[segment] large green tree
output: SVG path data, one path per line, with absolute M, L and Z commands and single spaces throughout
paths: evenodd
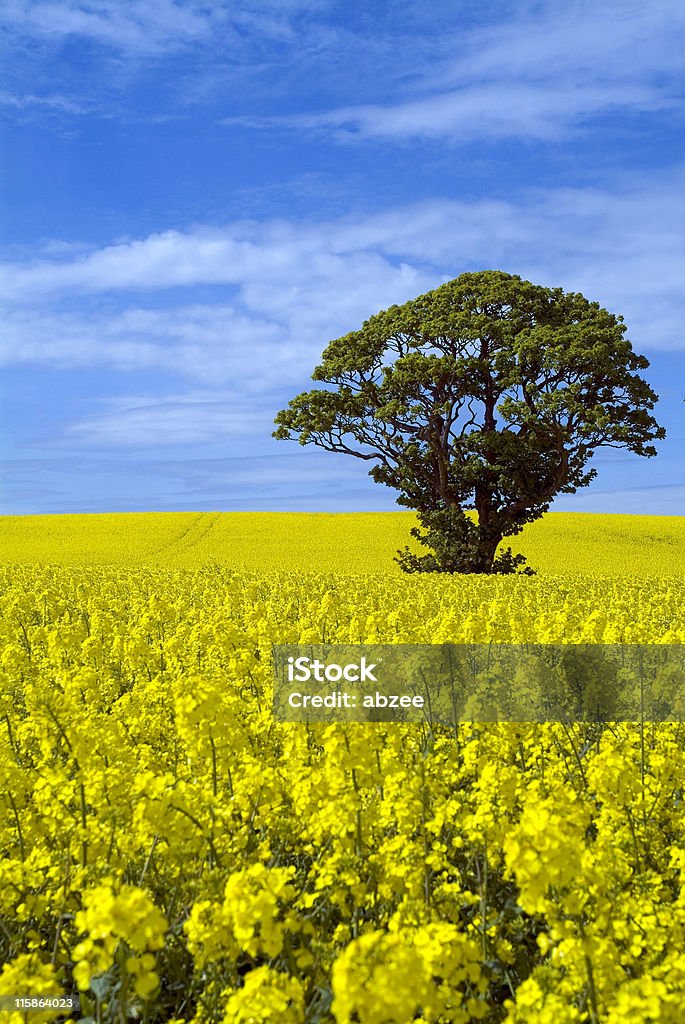
M 416 510 L 423 529 L 411 531 L 429 551 L 419 556 L 406 549 L 397 558 L 405 571 L 512 572 L 525 561 L 508 550 L 496 554 L 502 539 L 519 533 L 524 524 L 542 516 L 555 496 L 587 485 L 597 473 L 587 465 L 600 446 L 624 448 L 644 457 L 657 454 L 652 442 L 666 435 L 650 413 L 658 397 L 637 372 L 650 364 L 632 349 L 622 320 L 580 294 L 539 286 L 498 270 L 465 274 L 413 300 L 371 316 L 361 328 L 329 343 L 311 377 L 322 386 L 296 396 L 276 418 L 276 438 L 293 439 L 370 462 L 372 478 L 399 491 L 398 503 Z

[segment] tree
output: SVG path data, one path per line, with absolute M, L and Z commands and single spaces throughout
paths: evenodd
M 622 447 L 647 458 L 657 454 L 652 442 L 666 435 L 650 413 L 658 397 L 636 371 L 650 366 L 647 359 L 633 351 L 623 320 L 577 293 L 539 286 L 498 270 L 465 274 L 411 301 L 371 316 L 359 329 L 329 343 L 311 378 L 324 386 L 299 394 L 276 416 L 275 438 L 292 439 L 371 462 L 371 478 L 399 491 L 398 503 L 416 510 L 422 527 L 411 532 L 430 553 L 415 556 L 406 548 L 396 559 L 405 571 L 514 572 L 525 563 L 522 556 L 496 552 L 502 539 L 519 533 L 525 524 L 541 517 L 557 493 L 573 493 L 597 475 L 588 465 L 597 447 Z

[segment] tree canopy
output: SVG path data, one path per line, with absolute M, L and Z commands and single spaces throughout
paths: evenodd
M 499 543 L 545 513 L 556 494 L 573 492 L 592 481 L 597 471 L 588 466 L 597 447 L 622 447 L 642 457 L 657 454 L 653 442 L 666 436 L 651 413 L 658 396 L 636 371 L 648 368 L 648 359 L 634 352 L 621 316 L 616 316 L 580 294 L 536 285 L 499 270 L 464 274 L 426 294 L 371 316 L 359 329 L 329 343 L 311 377 L 319 386 L 296 396 L 276 418 L 275 437 L 310 444 L 368 461 L 373 479 L 398 491 L 397 503 L 416 510 L 425 532 L 411 531 L 430 552 L 419 556 L 405 549 L 398 560 L 406 571 L 510 572 L 525 561 L 508 550 L 496 555 Z

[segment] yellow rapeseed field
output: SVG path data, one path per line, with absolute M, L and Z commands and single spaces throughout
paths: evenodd
M 392 570 L 391 555 L 405 540 L 408 519 L 403 513 L 349 517 L 204 513 L 163 515 L 4 518 L 0 523 L 0 716 L 5 730 L 0 758 L 0 996 L 30 995 L 36 1008 L 5 1014 L 7 1022 L 65 1019 L 242 1024 L 449 1024 L 473 1021 L 514 1024 L 685 1024 L 685 732 L 680 724 L 565 725 L 283 724 L 271 715 L 271 648 L 273 643 L 615 642 L 685 644 L 684 521 L 665 517 L 549 517 L 522 539 L 537 577 L 408 577 Z M 81 1011 L 39 1007 L 41 999 L 79 991 Z
M 326 513 L 186 512 L 182 513 L 133 513 L 72 515 L 0 516 L 0 563 L 79 565 L 113 564 L 189 568 L 216 563 L 250 571 L 321 571 L 402 575 L 392 556 L 408 542 L 410 528 L 417 522 L 412 512 L 362 513 Z M 511 541 L 512 549 L 526 554 L 532 567 L 550 573 L 582 572 L 611 575 L 685 575 L 685 517 L 637 515 L 598 515 L 578 513 L 550 513 Z

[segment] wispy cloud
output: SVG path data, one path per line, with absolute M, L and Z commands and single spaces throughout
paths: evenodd
M 10 0 L 3 7 L 2 21 L 16 33 L 25 36 L 36 36 L 55 41 L 71 36 L 85 37 L 115 48 L 143 53 L 155 52 L 177 42 L 205 37 L 210 31 L 211 20 L 206 5 L 191 3 L 180 4 L 170 0 L 130 0 L 125 5 L 111 0 L 95 0 L 91 3 L 85 3 L 80 0 Z
M 587 119 L 616 110 L 653 111 L 678 109 L 677 98 L 656 87 L 635 83 L 603 85 L 576 85 L 558 81 L 551 90 L 542 86 L 511 81 L 464 87 L 397 104 L 348 106 L 320 114 L 268 119 L 232 118 L 255 127 L 333 128 L 339 141 L 356 137 L 392 141 L 407 139 L 452 139 L 459 142 L 477 139 L 486 143 L 498 138 L 551 141 L 562 138 L 572 126 L 577 126 Z
M 110 399 L 103 403 L 104 408 L 94 414 L 69 423 L 61 436 L 54 441 L 57 448 L 63 446 L 101 449 L 118 448 L 156 449 L 170 446 L 187 445 L 222 444 L 248 434 L 269 438 L 276 402 L 271 408 L 256 404 L 243 394 L 232 391 L 215 389 L 167 395 L 141 395 Z
M 59 457 L 0 461 L 0 471 L 3 481 L 3 513 L 11 514 L 103 511 L 103 495 L 108 511 L 189 510 L 286 510 L 339 511 L 351 505 L 356 510 L 396 509 L 393 491 L 383 488 L 369 489 L 365 468 L 355 460 L 320 452 L 302 451 L 279 451 L 276 459 L 271 455 L 247 455 L 224 458 L 161 458 L 127 451 L 122 455 L 72 454 L 67 458 Z M 88 492 L 83 492 L 83 480 L 89 481 Z
M 553 511 L 565 512 L 572 511 L 581 511 L 591 513 L 615 512 L 619 509 L 622 514 L 643 515 L 665 515 L 680 516 L 685 505 L 685 483 L 661 484 L 654 484 L 650 482 L 639 488 L 626 488 L 618 486 L 611 490 L 604 490 L 594 487 L 588 492 L 581 492 L 576 496 L 561 496 L 552 504 Z
M 307 112 L 277 117 L 231 117 L 225 123 L 241 122 L 256 127 L 283 127 L 332 130 L 338 139 L 371 138 L 387 142 L 408 139 L 449 139 L 457 143 L 476 139 L 487 142 L 495 138 L 518 138 L 526 140 L 555 140 L 601 116 L 627 112 L 639 113 L 665 111 L 675 115 L 682 109 L 683 79 L 682 51 L 685 44 L 685 6 L 673 0 L 657 0 L 644 6 L 621 0 L 590 7 L 581 0 L 570 0 L 561 11 L 558 4 L 522 5 L 519 14 L 498 19 L 496 23 L 453 36 L 453 56 L 424 63 L 405 87 L 394 91 L 391 101 L 349 104 L 321 112 Z
M 466 17 L 451 4 L 397 3 L 397 16 L 390 20 L 380 13 L 343 20 L 328 16 L 335 0 L 233 0 L 208 4 L 195 0 L 7 0 L 0 10 L 0 21 L 10 38 L 57 47 L 72 38 L 96 44 L 117 59 L 105 74 L 102 61 L 89 71 L 96 94 L 100 77 L 114 95 L 131 82 L 121 66 L 128 57 L 142 75 L 166 55 L 188 54 L 189 63 L 182 65 L 173 98 L 165 93 L 166 114 L 223 97 L 225 118 L 217 107 L 216 119 L 227 125 L 323 132 L 340 140 L 371 139 L 387 143 L 416 139 L 461 142 L 516 138 L 531 141 L 557 141 L 569 133 L 620 113 L 679 113 L 683 91 L 682 51 L 685 44 L 685 7 L 677 0 L 653 0 L 648 4 L 612 0 L 596 5 L 570 0 L 561 8 L 556 0 L 527 4 L 484 3 L 479 18 Z M 14 89 L 9 104 L 20 110 L 84 113 L 76 96 L 54 84 L 66 70 L 54 64 L 51 89 Z M 132 107 L 102 93 L 99 108 L 116 117 L 133 117 Z
M 310 0 L 289 0 L 279 3 L 269 0 L 245 0 L 238 2 L 205 3 L 200 0 L 129 0 L 125 3 L 112 0 L 6 0 L 0 15 L 0 22 L 17 35 L 55 41 L 70 37 L 84 38 L 117 50 L 138 55 L 157 54 L 183 46 L 210 41 L 218 46 L 232 39 L 236 29 L 254 29 L 268 37 L 282 37 L 289 34 L 289 18 L 298 10 L 320 6 Z
M 63 113 L 74 114 L 82 114 L 91 112 L 92 107 L 80 100 L 77 101 L 69 97 L 56 94 L 39 95 L 31 94 L 14 95 L 4 92 L 0 92 L 0 105 L 20 111 L 30 111 L 35 108 L 52 110 Z

